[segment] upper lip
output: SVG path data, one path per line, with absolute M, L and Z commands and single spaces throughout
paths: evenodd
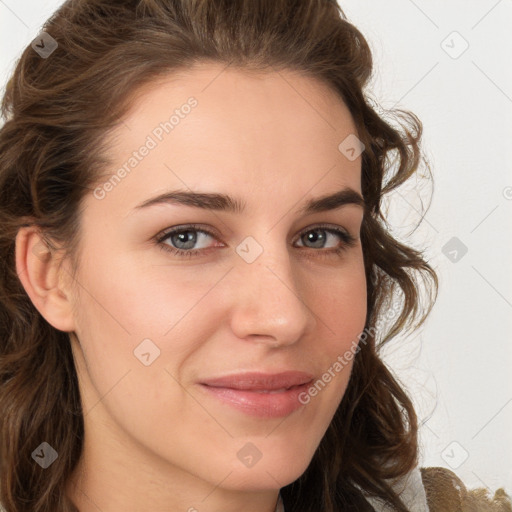
M 313 379 L 313 375 L 305 372 L 297 371 L 283 371 L 285 372 L 275 373 L 251 372 L 229 375 L 208 379 L 201 382 L 203 384 L 214 387 L 219 387 L 243 390 L 273 390 L 284 389 L 308 383 Z

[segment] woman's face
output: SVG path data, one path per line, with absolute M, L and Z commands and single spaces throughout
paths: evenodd
M 212 64 L 204 64 L 146 88 L 111 139 L 112 167 L 96 189 L 84 199 L 79 270 L 76 277 L 73 349 L 80 381 L 86 435 L 83 463 L 107 481 L 115 475 L 127 494 L 149 481 L 169 490 L 196 488 L 187 498 L 191 508 L 209 496 L 237 490 L 256 492 L 275 490 L 297 479 L 307 468 L 345 392 L 352 366 L 352 354 L 366 321 L 366 286 L 360 232 L 364 209 L 357 199 L 361 194 L 361 166 L 354 125 L 346 105 L 326 87 L 310 78 L 283 71 L 257 75 Z M 286 372 L 302 372 L 285 375 L 283 380 L 263 377 Z M 281 389 L 306 382 L 298 391 Z

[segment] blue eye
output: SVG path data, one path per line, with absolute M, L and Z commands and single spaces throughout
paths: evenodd
M 353 245 L 354 241 L 353 237 L 348 233 L 335 228 L 329 228 L 317 227 L 304 232 L 302 233 L 299 239 L 304 247 L 306 243 L 312 243 L 309 247 L 318 249 L 333 248 L 337 247 L 340 239 L 347 245 Z M 332 241 L 335 245 L 325 245 Z
M 215 235 L 204 229 L 190 225 L 171 229 L 167 231 L 157 240 L 162 249 L 177 255 L 189 257 L 204 251 L 209 248 L 207 243 L 209 238 L 215 238 Z M 195 247 L 198 242 L 200 247 Z M 167 239 L 170 243 L 166 243 Z
M 161 249 L 181 257 L 190 257 L 207 253 L 210 249 L 226 247 L 223 243 L 212 244 L 211 240 L 218 240 L 216 235 L 197 225 L 186 225 L 171 228 L 160 235 L 157 239 L 157 243 Z M 300 232 L 298 241 L 300 245 L 295 246 L 302 250 L 310 249 L 320 257 L 332 255 L 337 255 L 355 245 L 357 240 L 346 231 L 340 228 L 329 226 L 317 226 Z
M 204 231 L 194 230 L 189 230 L 185 231 L 179 231 L 169 234 L 167 237 L 177 249 L 193 249 L 195 245 L 199 242 L 204 242 L 204 239 L 209 237 L 210 235 Z M 198 248 L 205 248 L 203 246 Z

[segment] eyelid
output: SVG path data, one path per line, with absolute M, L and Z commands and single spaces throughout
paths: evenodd
M 197 256 L 205 256 L 215 249 L 227 248 L 227 245 L 220 241 L 220 237 L 217 233 L 215 229 L 205 228 L 204 225 L 196 224 L 183 224 L 170 227 L 160 232 L 153 238 L 160 249 L 177 257 L 182 258 L 191 258 Z M 302 228 L 297 235 L 297 240 L 300 240 L 304 234 L 314 230 L 323 229 L 338 236 L 342 244 L 333 248 L 310 248 L 303 245 L 296 246 L 294 241 L 294 247 L 307 254 L 311 252 L 316 253 L 314 258 L 323 257 L 327 257 L 334 254 L 338 255 L 355 246 L 359 238 L 352 235 L 347 229 L 340 226 L 327 223 L 317 223 Z M 215 239 L 218 243 L 209 247 L 196 249 L 180 249 L 164 242 L 173 234 L 186 231 L 188 230 L 200 232 L 208 235 Z
M 212 228 L 207 228 L 203 225 L 197 224 L 181 224 L 183 225 L 178 225 L 167 228 L 157 234 L 154 238 L 156 241 L 161 242 L 167 238 L 172 234 L 178 232 L 183 232 L 188 230 L 193 231 L 204 233 L 217 239 L 220 239 L 220 235 Z
M 183 225 L 178 225 L 167 228 L 157 234 L 154 238 L 159 242 L 161 242 L 167 238 L 171 234 L 188 230 L 201 232 L 210 235 L 218 240 L 221 238 L 217 230 L 200 224 L 181 224 Z M 333 231 L 341 235 L 343 235 L 348 239 L 355 239 L 348 230 L 338 225 L 326 223 L 315 223 L 317 224 L 312 224 L 301 229 L 297 235 L 297 239 L 299 239 L 306 233 L 318 229 L 324 229 Z
M 345 244 L 356 243 L 354 242 L 358 239 L 352 235 L 347 229 L 342 227 L 338 225 L 326 223 L 317 223 L 306 227 L 301 230 L 298 235 L 298 239 L 301 239 L 302 235 L 310 231 L 313 231 L 317 229 L 324 229 L 327 231 L 334 232 L 340 236 Z

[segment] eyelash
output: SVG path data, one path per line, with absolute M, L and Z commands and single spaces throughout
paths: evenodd
M 185 250 L 176 248 L 164 243 L 169 237 L 180 232 L 195 231 L 206 234 L 214 238 L 217 238 L 215 234 L 201 226 L 192 224 L 172 228 L 159 234 L 155 237 L 158 247 L 165 252 L 181 257 L 190 258 L 198 255 L 207 253 L 211 250 L 215 249 L 215 247 L 200 249 L 195 249 Z M 309 249 L 317 252 L 319 257 L 338 256 L 349 248 L 354 246 L 357 240 L 350 234 L 342 229 L 320 224 L 304 230 L 299 233 L 299 239 L 305 234 L 312 231 L 323 230 L 329 233 L 337 235 L 341 240 L 343 245 L 339 247 L 328 249 L 317 249 L 302 246 L 298 248 L 306 250 Z

